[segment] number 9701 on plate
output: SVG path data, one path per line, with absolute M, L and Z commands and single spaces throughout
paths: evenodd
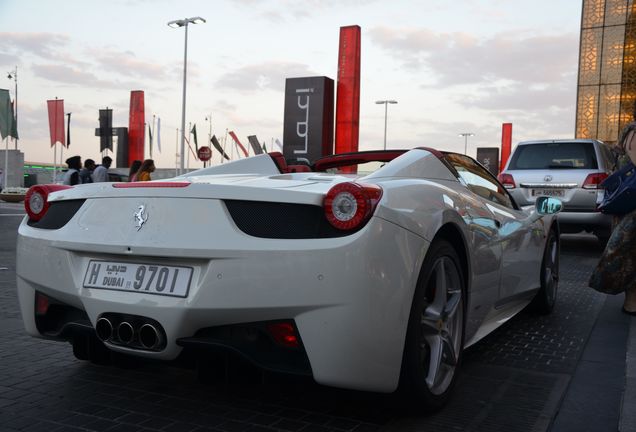
M 83 288 L 102 289 L 178 297 L 187 297 L 191 281 L 193 269 L 191 267 L 159 265 L 155 264 L 127 263 L 96 260 L 91 260 L 88 264 L 83 282 Z

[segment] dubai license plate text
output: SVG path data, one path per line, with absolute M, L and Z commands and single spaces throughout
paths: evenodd
M 192 268 L 188 267 L 132 263 L 125 263 L 91 260 L 88 265 L 82 287 L 91 288 L 135 292 L 149 294 L 179 297 L 187 297 L 192 274 Z

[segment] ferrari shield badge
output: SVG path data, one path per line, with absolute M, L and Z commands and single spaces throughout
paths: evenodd
M 134 219 L 136 223 L 137 232 L 138 231 L 142 228 L 143 224 L 147 221 L 148 217 L 148 215 L 145 210 L 145 205 L 141 204 L 143 205 L 139 205 L 138 209 L 134 214 Z

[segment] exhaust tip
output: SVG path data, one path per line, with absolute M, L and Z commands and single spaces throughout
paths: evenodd
M 134 330 L 132 325 L 125 321 L 120 323 L 117 329 L 119 340 L 123 343 L 128 344 L 132 342 L 134 337 Z
M 139 331 L 139 339 L 140 343 L 144 348 L 148 349 L 152 349 L 158 346 L 160 341 L 160 336 L 158 331 L 153 324 L 144 324 Z
M 111 321 L 106 318 L 99 318 L 96 323 L 95 329 L 98 337 L 101 341 L 107 341 L 111 339 L 113 334 L 113 327 Z

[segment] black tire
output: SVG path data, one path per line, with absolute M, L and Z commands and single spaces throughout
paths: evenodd
M 546 244 L 543 256 L 540 275 L 541 281 L 541 287 L 534 298 L 531 304 L 531 309 L 542 315 L 546 315 L 551 313 L 555 306 L 558 292 L 559 270 L 560 241 L 558 235 L 554 229 L 551 229 L 546 240 Z
M 454 386 L 461 362 L 465 327 L 465 309 L 466 285 L 459 256 L 451 244 L 445 240 L 437 240 L 429 248 L 421 270 L 412 304 L 405 343 L 401 374 L 400 385 L 403 396 L 408 398 L 409 405 L 423 411 L 432 412 L 439 410 L 446 404 Z M 440 285 L 445 285 L 445 297 L 439 289 Z

